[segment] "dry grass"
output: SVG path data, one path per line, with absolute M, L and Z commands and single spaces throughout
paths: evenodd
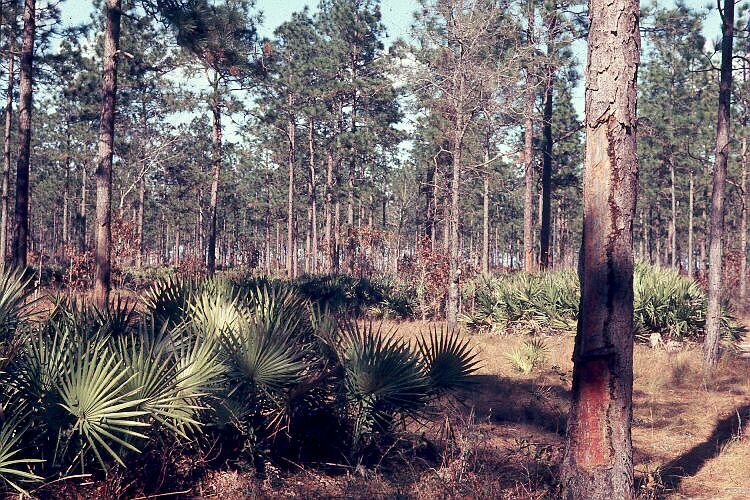
M 416 429 L 428 443 L 445 446 L 442 457 L 433 463 L 416 454 L 372 470 L 353 469 L 336 476 L 309 469 L 283 475 L 273 480 L 251 481 L 236 475 L 235 486 L 226 484 L 229 472 L 203 483 L 201 493 L 229 498 L 230 492 L 257 497 L 310 496 L 365 498 L 405 496 L 415 498 L 463 497 L 486 498 L 555 498 L 557 467 L 562 457 L 572 366 L 573 337 L 552 337 L 545 339 L 548 349 L 547 363 L 540 369 L 526 376 L 515 370 L 505 355 L 523 342 L 522 336 L 472 336 L 472 341 L 485 361 L 475 390 L 462 395 L 462 404 L 451 406 L 444 420 L 438 419 L 429 427 Z M 742 434 L 750 432 L 750 427 L 741 428 L 750 417 L 750 360 L 725 356 L 711 385 L 704 385 L 700 371 L 701 353 L 697 346 L 674 354 L 638 345 L 634 355 L 634 413 L 633 440 L 639 495 L 643 498 L 750 498 L 750 440 Z M 429 325 L 414 322 L 401 324 L 398 332 L 410 338 Z

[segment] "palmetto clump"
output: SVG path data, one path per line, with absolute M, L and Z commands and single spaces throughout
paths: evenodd
M 450 331 L 432 330 L 414 343 L 370 325 L 342 320 L 328 313 L 325 306 L 300 297 L 295 287 L 263 279 L 239 284 L 223 280 L 187 281 L 171 278 L 153 285 L 140 306 L 116 299 L 107 310 L 98 310 L 81 301 L 57 300 L 45 318 L 32 319 L 27 306 L 29 286 L 20 274 L 9 273 L 0 278 L 0 335 L 5 345 L 12 345 L 0 381 L 0 400 L 5 415 L 0 432 L 0 477 L 8 487 L 23 490 L 24 482 L 82 472 L 108 471 L 113 465 L 126 466 L 138 455 L 168 442 L 200 447 L 202 442 L 219 442 L 224 452 L 246 457 L 257 466 L 292 443 L 304 448 L 316 422 L 339 438 L 323 444 L 342 458 L 358 460 L 367 446 L 391 435 L 405 419 L 424 419 L 440 397 L 468 386 L 479 366 L 477 355 L 467 341 Z
M 580 286 L 577 275 L 572 269 L 535 274 L 523 273 L 494 277 L 481 276 L 466 286 L 464 292 L 474 303 L 474 309 L 464 316 L 463 321 L 471 328 L 479 330 L 510 330 L 533 334 L 574 333 L 579 315 Z M 634 280 L 634 323 L 636 335 L 642 340 L 648 341 L 652 334 L 657 333 L 665 340 L 697 339 L 703 337 L 707 303 L 705 293 L 695 281 L 672 270 L 639 263 L 635 267 Z M 726 337 L 737 337 L 738 330 L 733 324 L 729 315 L 725 313 L 723 317 L 723 330 Z

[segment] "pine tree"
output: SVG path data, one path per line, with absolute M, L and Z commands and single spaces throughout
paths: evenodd
M 562 472 L 562 497 L 567 498 L 632 498 L 634 494 L 631 432 L 633 372 L 633 276 L 632 229 L 638 181 L 638 161 L 636 153 L 636 81 L 640 54 L 639 5 L 636 0 L 619 0 L 615 2 L 592 0 L 589 5 L 588 67 L 586 77 L 586 143 L 583 186 L 583 236 L 580 272 L 581 288 L 580 316 L 573 357 L 574 363 L 571 405 L 567 429 L 567 443 Z

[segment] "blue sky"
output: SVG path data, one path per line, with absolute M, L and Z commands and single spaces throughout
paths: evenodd
M 256 0 L 255 10 L 263 12 L 263 24 L 259 27 L 261 35 L 270 36 L 276 27 L 290 18 L 293 12 L 301 11 L 306 5 L 313 10 L 317 5 L 317 0 Z M 413 18 L 412 14 L 418 7 L 418 2 L 414 0 L 382 0 L 381 9 L 383 20 L 388 36 L 385 44 L 389 44 L 397 38 L 408 35 Z M 94 8 L 92 0 L 67 0 L 62 5 L 63 18 L 66 24 L 72 25 L 88 21 Z
M 419 6 L 417 0 L 381 0 L 382 21 L 386 28 L 387 36 L 384 44 L 389 45 L 398 38 L 408 38 L 413 20 L 413 13 Z M 263 20 L 259 30 L 261 36 L 271 36 L 276 27 L 290 18 L 292 13 L 301 10 L 307 5 L 314 10 L 319 0 L 256 0 L 255 10 L 262 12 Z M 63 20 L 70 25 L 88 21 L 94 8 L 92 0 L 67 0 L 62 5 Z M 702 9 L 712 8 L 707 17 L 704 24 L 704 34 L 709 41 L 716 39 L 720 34 L 720 23 L 718 14 L 715 8 L 715 0 L 685 0 L 686 4 L 692 7 Z M 583 79 L 581 79 L 574 95 L 574 105 L 578 113 L 582 118 L 583 112 Z M 579 43 L 575 49 L 582 73 L 585 62 L 585 44 Z M 674 5 L 674 0 L 657 0 L 658 4 L 666 7 Z M 651 5 L 655 0 L 644 0 L 641 5 Z

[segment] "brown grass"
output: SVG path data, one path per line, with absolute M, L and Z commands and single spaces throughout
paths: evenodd
M 522 343 L 523 337 L 482 335 L 471 339 L 484 361 L 476 389 L 461 395 L 462 402 L 448 407 L 444 415 L 425 428 L 415 428 L 426 441 L 443 449 L 442 457 L 433 463 L 415 454 L 385 464 L 375 470 L 352 469 L 337 476 L 303 468 L 262 481 L 231 473 L 218 473 L 202 482 L 199 494 L 227 498 L 243 497 L 316 496 L 359 498 L 409 497 L 416 498 L 472 497 L 477 498 L 555 498 L 557 467 L 562 458 L 572 367 L 573 337 L 547 337 L 549 351 L 546 366 L 527 376 L 515 371 L 505 354 Z M 634 408 L 633 441 L 638 490 L 640 498 L 750 498 L 750 484 L 750 425 L 750 360 L 725 355 L 711 384 L 705 385 L 700 371 L 701 353 L 698 345 L 673 354 L 637 345 L 634 354 Z M 401 324 L 398 332 L 409 338 L 428 326 L 417 322 Z

